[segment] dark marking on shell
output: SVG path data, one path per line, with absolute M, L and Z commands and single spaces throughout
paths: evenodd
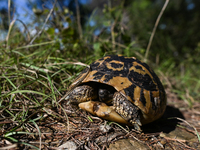
M 150 92 L 150 98 L 152 105 L 152 109 L 155 110 L 157 109 L 157 105 L 155 104 L 155 100 L 153 96 L 152 92 Z
M 131 71 L 128 75 L 128 79 L 132 82 L 139 86 L 139 87 L 143 88 L 147 90 L 156 90 L 157 86 L 158 85 L 155 85 L 152 81 L 151 77 L 147 74 L 143 75 L 139 74 L 139 73 L 132 70 Z
M 126 95 L 130 96 L 130 98 L 134 101 L 135 101 L 134 96 L 134 90 L 136 87 L 136 85 L 132 84 L 132 85 L 124 89 Z
M 137 69 L 143 70 L 141 66 L 138 65 L 134 67 L 136 68 Z
M 141 89 L 140 94 L 140 100 L 145 107 L 146 105 L 146 98 L 144 96 L 144 91 L 145 90 Z
M 123 65 L 118 63 L 112 63 L 114 62 L 110 63 L 110 65 L 114 68 L 119 68 L 123 67 Z
M 98 80 L 102 78 L 104 75 L 104 73 L 100 72 L 96 72 L 94 75 L 94 80 Z
M 106 83 L 111 79 L 114 77 L 111 75 L 105 75 L 105 78 L 104 83 Z

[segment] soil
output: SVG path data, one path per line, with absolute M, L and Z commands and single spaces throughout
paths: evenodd
M 64 105 L 64 111 L 59 107 L 52 109 L 46 109 L 43 114 L 44 116 L 38 125 L 40 131 L 39 133 L 37 128 L 27 123 L 26 125 L 29 125 L 29 132 L 39 134 L 27 135 L 19 135 L 21 134 L 14 135 L 14 138 L 18 139 L 22 142 L 28 143 L 42 149 L 68 149 L 72 150 L 77 149 L 108 149 L 112 150 L 135 149 L 147 149 L 156 150 L 160 149 L 173 150 L 191 150 L 200 149 L 200 142 L 198 138 L 197 132 L 200 132 L 200 103 L 194 102 L 192 107 L 190 109 L 187 103 L 177 97 L 176 94 L 172 93 L 167 90 L 168 104 L 166 111 L 162 118 L 150 124 L 142 126 L 142 132 L 139 132 L 130 127 L 119 125 L 115 123 L 110 123 L 97 117 L 95 117 L 80 109 L 69 105 Z M 12 146 L 9 149 L 35 149 L 21 143 L 16 144 L 12 143 L 7 139 L 3 139 L 0 145 L 0 147 Z

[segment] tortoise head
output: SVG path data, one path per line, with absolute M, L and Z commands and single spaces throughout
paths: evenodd
M 79 103 L 88 101 L 93 100 L 97 98 L 97 93 L 95 89 L 88 85 L 80 85 L 82 86 L 78 86 L 71 91 L 70 92 L 66 98 L 64 99 L 66 100 L 73 104 L 79 104 Z

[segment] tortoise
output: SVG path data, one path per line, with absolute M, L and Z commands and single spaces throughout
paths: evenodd
M 157 75 L 154 72 L 147 64 L 139 60 L 134 57 L 127 57 L 120 55 L 108 55 L 93 62 L 89 67 L 84 69 L 74 82 L 70 85 L 70 90 L 65 99 L 71 103 L 76 104 L 81 108 L 101 118 L 116 122 L 134 126 L 135 130 L 141 130 L 140 126 L 152 122 L 156 120 L 162 116 L 165 110 L 166 106 L 166 94 L 163 86 Z

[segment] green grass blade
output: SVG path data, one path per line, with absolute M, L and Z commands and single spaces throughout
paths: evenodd
M 4 75 L 2 75 L 12 86 L 13 87 L 15 88 L 13 89 L 17 89 L 17 88 L 11 80 Z

